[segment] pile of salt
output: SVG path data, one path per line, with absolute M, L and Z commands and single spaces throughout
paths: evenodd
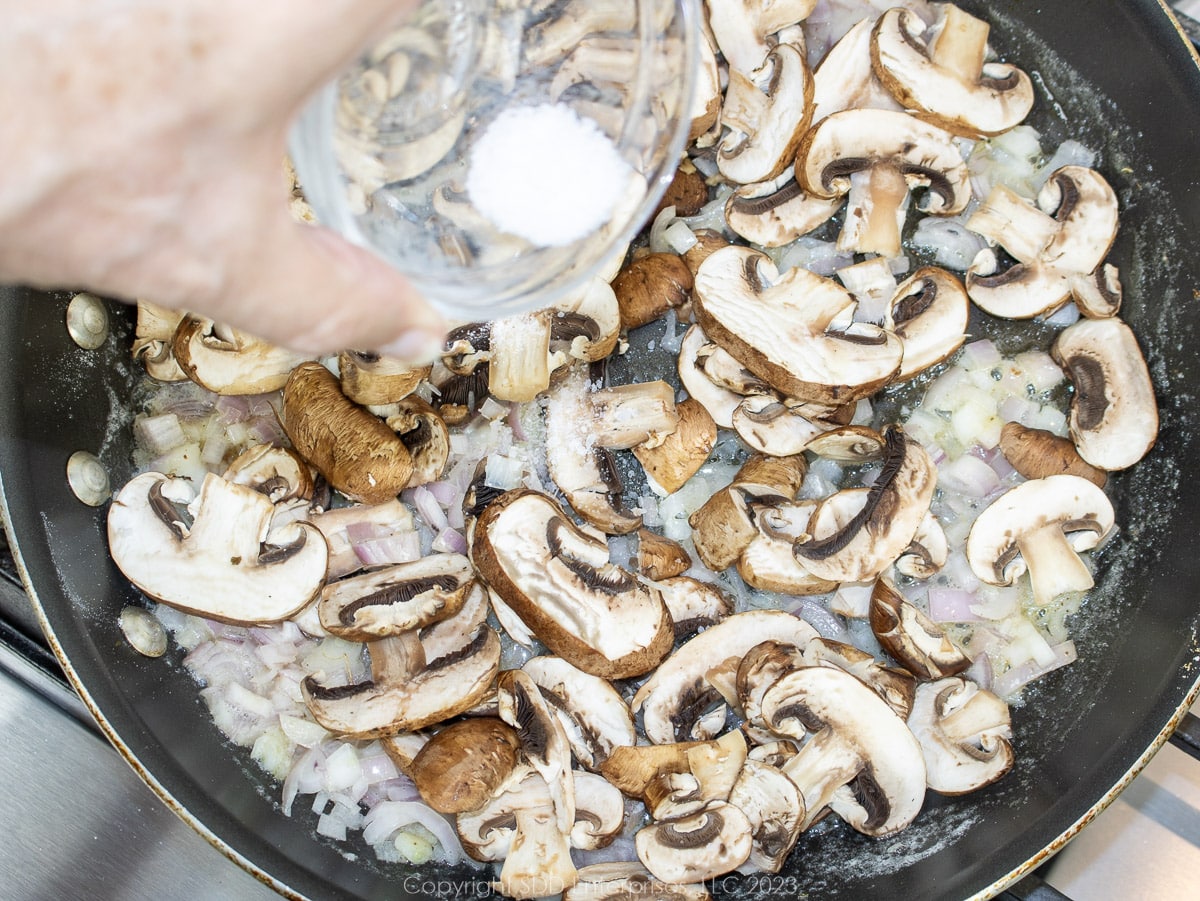
M 541 246 L 564 246 L 591 235 L 608 221 L 629 188 L 633 171 L 601 129 L 565 105 L 545 104 L 505 109 L 489 124 L 471 150 L 465 189 L 474 207 L 497 228 Z

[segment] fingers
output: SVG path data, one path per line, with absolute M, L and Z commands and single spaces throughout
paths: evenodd
M 283 213 L 270 227 L 270 234 L 255 236 L 255 253 L 242 264 L 246 271 L 231 272 L 222 312 L 224 320 L 282 346 L 305 352 L 332 352 L 348 348 L 377 351 L 413 362 L 429 362 L 441 348 L 447 325 L 400 274 L 370 252 L 354 246 L 324 228 L 300 225 Z

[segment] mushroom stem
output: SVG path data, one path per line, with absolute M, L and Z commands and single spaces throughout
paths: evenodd
M 1036 260 L 1061 229 L 1060 223 L 1052 216 L 1039 209 L 1004 185 L 996 185 L 966 223 L 968 229 L 1000 244 L 1018 262 L 1028 264 Z
M 947 3 L 942 8 L 944 18 L 941 29 L 928 44 L 929 56 L 935 64 L 952 72 L 968 83 L 975 83 L 979 81 L 986 55 L 987 43 L 990 27 L 988 23 L 978 19 L 951 3 Z
M 839 249 L 855 251 L 861 253 L 877 253 L 888 258 L 899 255 L 901 244 L 901 231 L 905 216 L 905 205 L 908 195 L 908 184 L 898 169 L 888 165 L 876 165 L 864 173 L 852 175 L 844 227 L 838 242 Z
M 863 762 L 858 754 L 853 751 L 833 729 L 825 728 L 811 737 L 796 755 L 783 766 L 784 772 L 799 788 L 807 811 L 802 826 L 802 831 L 810 827 L 826 810 L 838 788 L 850 782 L 862 768 Z
M 1035 604 L 1042 606 L 1047 605 L 1062 594 L 1090 589 L 1094 584 L 1093 576 L 1070 543 L 1059 524 L 1052 523 L 1017 538 L 1016 543 L 1028 570 Z
M 505 895 L 518 899 L 529 899 L 559 894 L 574 885 L 577 880 L 577 872 L 571 859 L 568 836 L 556 827 L 554 810 L 546 808 L 518 809 L 515 813 L 516 831 L 500 873 L 500 888 Z

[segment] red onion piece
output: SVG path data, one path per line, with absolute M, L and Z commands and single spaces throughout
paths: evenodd
M 467 554 L 468 545 L 465 537 L 457 530 L 450 528 L 445 528 L 435 537 L 432 543 L 432 550 L 441 553 Z
M 412 504 L 423 521 L 434 531 L 445 529 L 448 523 L 444 510 L 435 495 L 425 486 L 417 486 L 405 490 L 401 496 L 404 501 Z
M 979 622 L 983 619 L 971 610 L 971 606 L 980 602 L 974 593 L 962 589 L 931 586 L 928 593 L 929 616 L 936 623 L 953 623 Z
M 462 849 L 454 829 L 446 818 L 420 802 L 386 801 L 375 806 L 365 815 L 363 838 L 368 845 L 376 845 L 388 839 L 398 830 L 407 825 L 415 823 L 424 827 L 437 839 L 450 863 L 457 862 L 463 855 Z

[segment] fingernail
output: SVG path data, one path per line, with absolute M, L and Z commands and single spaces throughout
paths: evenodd
M 415 328 L 403 333 L 394 340 L 378 349 L 380 354 L 412 363 L 424 364 L 430 362 L 442 352 L 444 340 L 443 336 L 419 328 Z

